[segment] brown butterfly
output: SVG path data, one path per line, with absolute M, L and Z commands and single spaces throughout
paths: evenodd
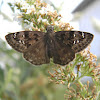
M 23 57 L 28 61 L 33 64 L 36 65 L 46 64 L 50 62 L 50 58 L 53 58 L 53 62 L 56 64 L 65 65 L 67 64 L 75 58 L 75 53 L 79 52 L 87 47 L 91 42 L 93 38 L 93 35 L 89 33 L 85 32 L 75 31 L 62 31 L 54 32 L 54 27 L 50 25 L 48 26 L 47 27 L 47 31 L 46 33 L 39 31 L 24 31 L 12 33 L 5 36 L 6 39 L 9 45 L 13 48 L 21 53 L 23 53 Z

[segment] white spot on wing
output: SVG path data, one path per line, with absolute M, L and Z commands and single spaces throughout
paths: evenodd
M 25 37 L 25 35 L 22 35 L 22 37 Z
M 84 39 L 84 32 L 82 32 L 82 36 Z
M 77 40 L 77 43 L 79 43 L 79 40 Z
M 74 38 L 76 36 L 74 33 Z
M 76 44 L 76 41 L 74 41 L 74 44 Z
M 25 44 L 24 40 L 23 42 L 22 40 L 22 44 Z
M 18 33 L 14 33 L 14 38 L 16 38 L 16 34 Z
M 21 40 L 20 40 L 17 42 L 21 43 Z

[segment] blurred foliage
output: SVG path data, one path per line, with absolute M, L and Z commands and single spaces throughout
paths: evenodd
M 12 22 L 12 19 L 7 15 L 1 11 L 0 10 L 0 15 L 2 15 L 4 20 L 6 20 Z
M 92 54 L 89 51 L 89 49 L 85 50 L 81 53 L 77 54 L 75 60 L 68 65 L 64 66 L 61 66 L 53 64 L 52 59 L 50 64 L 46 64 L 39 66 L 32 65 L 23 59 L 23 58 L 20 53 L 17 52 L 10 48 L 4 41 L 0 40 L 0 99 L 3 100 L 64 100 L 64 96 L 66 100 L 95 100 L 99 90 L 100 92 L 100 85 L 99 87 L 100 81 L 100 75 L 99 66 L 96 66 L 96 57 Z M 57 13 L 54 9 L 43 2 L 40 2 L 40 0 L 28 0 L 24 1 L 11 3 L 9 3 L 9 5 L 14 13 L 15 15 L 14 19 L 18 21 L 20 25 L 22 25 L 23 29 L 27 30 L 31 30 L 46 31 L 47 24 L 48 25 L 54 25 L 54 27 L 55 31 L 66 30 L 72 30 L 73 28 L 67 23 L 61 22 L 61 15 Z M 88 80 L 85 85 L 80 81 L 83 76 L 88 76 L 92 77 L 93 83 L 92 87 L 90 87 L 90 84 Z M 74 68 L 76 67 L 77 68 L 77 72 L 75 74 Z

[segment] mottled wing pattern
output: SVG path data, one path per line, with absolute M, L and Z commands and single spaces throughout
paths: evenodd
M 54 48 L 55 47 L 53 51 L 52 50 L 53 54 L 53 59 L 54 63 L 62 65 L 65 65 L 72 61 L 75 57 L 75 53 L 74 52 L 68 44 L 67 46 L 61 42 L 54 41 L 54 46 L 55 44 Z
M 18 51 L 22 53 L 28 50 L 29 47 L 34 45 L 39 42 L 44 35 L 44 33 L 39 31 L 23 31 L 19 32 L 11 33 L 5 36 L 6 39 L 9 45 L 13 47 L 11 48 L 13 48 Z
M 66 45 L 66 48 L 68 46 L 72 49 L 70 50 L 74 50 L 72 51 L 76 53 L 79 52 L 84 49 L 90 44 L 93 39 L 93 35 L 89 33 L 85 32 L 77 31 L 58 31 L 60 32 L 56 32 L 55 34 L 56 42 L 57 40 L 60 44 L 61 42 Z
M 49 63 L 50 61 L 50 57 L 54 58 L 53 59 L 54 63 L 62 65 L 66 65 L 67 64 L 75 58 L 75 53 L 79 52 L 85 48 L 89 45 L 93 38 L 93 35 L 89 33 L 85 32 L 75 31 L 60 31 L 55 33 L 54 37 L 50 36 L 52 37 L 52 41 L 51 39 L 50 42 L 51 44 L 46 44 L 49 38 L 43 38 L 45 37 L 44 32 L 36 31 L 22 31 L 20 32 L 13 33 L 6 35 L 6 39 L 9 45 L 16 50 L 24 54 L 23 55 L 23 56 L 26 60 L 35 65 L 39 65 Z M 47 33 L 48 37 L 50 34 L 48 35 Z M 51 45 L 52 44 L 53 45 L 52 47 Z
M 36 45 L 29 47 L 28 51 L 27 51 L 23 53 L 23 56 L 26 60 L 35 65 L 39 65 L 49 63 L 50 61 L 50 60 L 47 53 L 47 45 L 46 47 L 45 43 L 43 39 L 36 44 Z
M 19 32 L 13 33 L 6 35 L 6 39 L 9 45 L 16 50 L 24 54 L 23 55 L 23 56 L 26 60 L 35 65 L 40 65 L 45 63 L 49 63 L 50 62 L 47 54 L 47 49 L 45 43 L 43 39 L 44 39 L 44 33 L 39 31 L 23 31 Z

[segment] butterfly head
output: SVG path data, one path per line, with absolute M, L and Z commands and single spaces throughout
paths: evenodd
M 50 33 L 54 32 L 54 26 L 50 25 L 48 25 L 46 31 L 47 29 L 47 34 L 49 32 Z

